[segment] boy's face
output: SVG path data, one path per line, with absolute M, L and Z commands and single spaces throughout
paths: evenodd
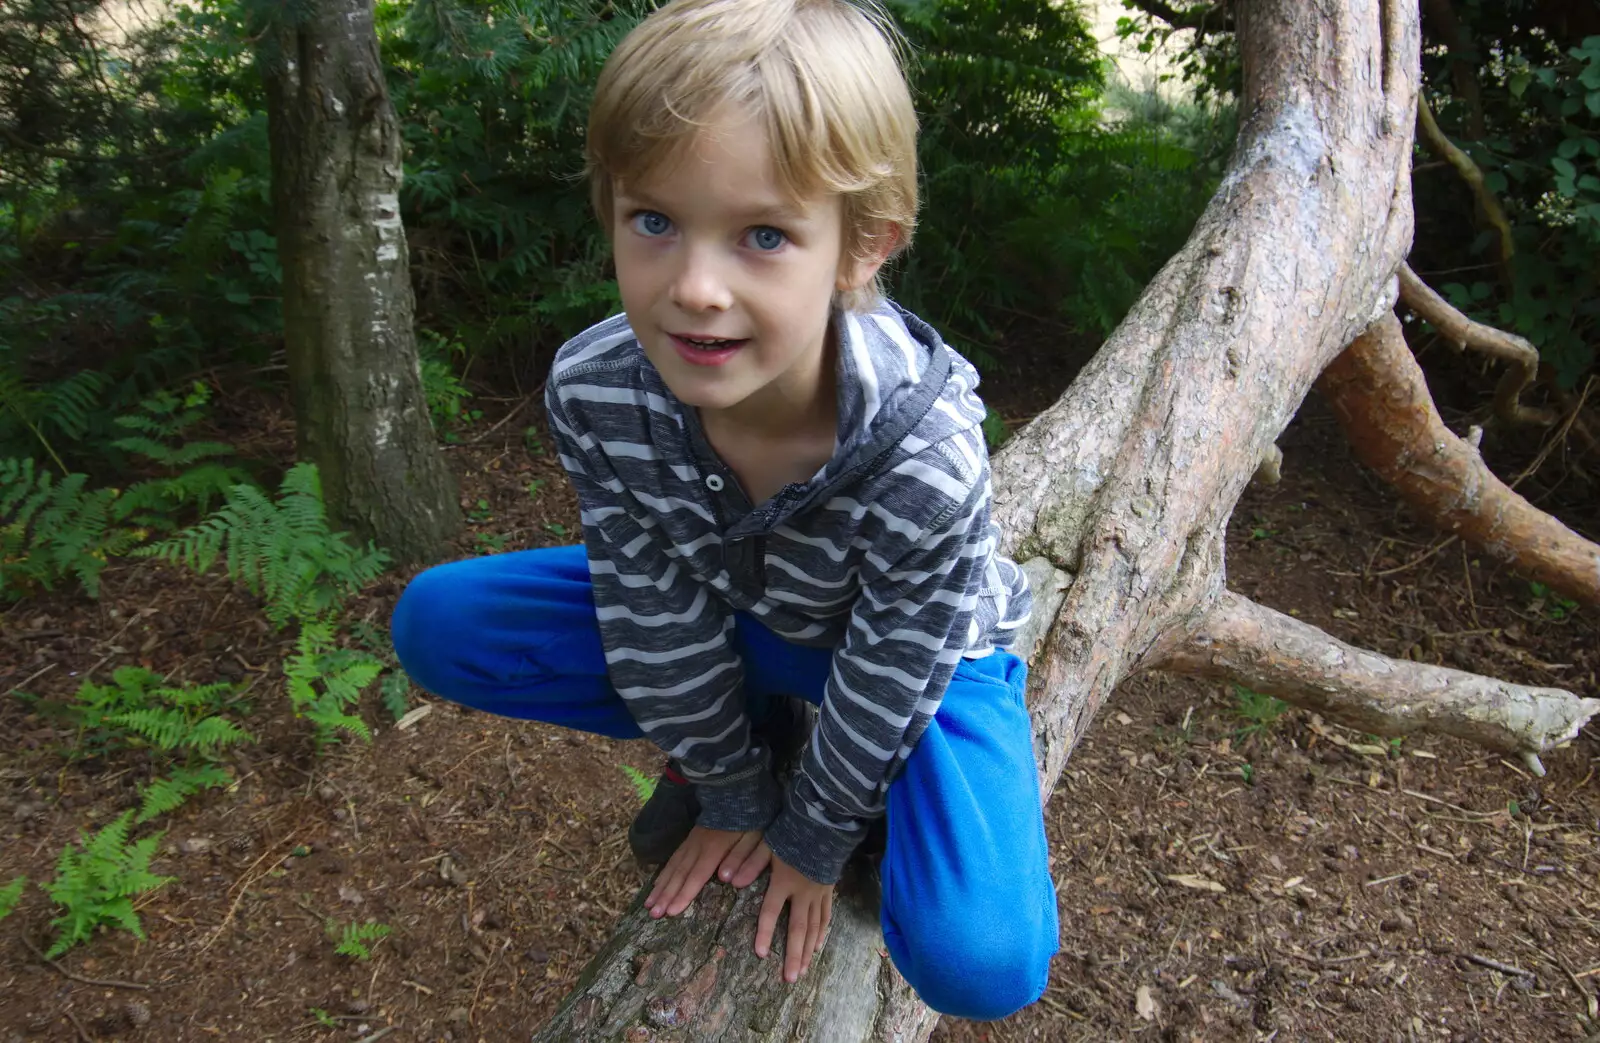
M 681 402 L 755 428 L 781 424 L 825 404 L 818 398 L 832 394 L 831 374 L 824 374 L 830 306 L 834 291 L 865 286 L 882 263 L 842 258 L 842 199 L 833 193 L 791 199 L 775 179 L 765 130 L 753 119 L 716 120 L 697 136 L 676 164 L 616 187 L 611 230 L 623 308 L 647 356 Z

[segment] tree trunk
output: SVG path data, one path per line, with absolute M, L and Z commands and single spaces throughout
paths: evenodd
M 1363 652 L 1224 590 L 1224 530 L 1240 494 L 1322 370 L 1396 302 L 1396 277 L 1411 242 L 1410 162 L 1419 74 L 1418 0 L 1350 0 L 1340 3 L 1258 0 L 1233 4 L 1245 74 L 1240 137 L 1230 169 L 1184 249 L 1163 268 L 1128 317 L 1056 404 L 1016 435 L 994 462 L 995 517 L 1006 533 L 1006 550 L 1027 568 L 1036 592 L 1035 617 L 1017 650 L 1031 661 L 1029 696 L 1043 789 L 1048 793 L 1097 710 L 1119 682 L 1138 670 L 1155 669 L 1237 678 L 1355 724 L 1459 733 L 1530 757 L 1570 739 L 1600 704 L 1553 689 L 1530 689 Z M 801 984 L 782 985 L 777 954 L 764 964 L 750 956 L 760 885 L 739 896 L 714 883 L 688 915 L 651 922 L 636 905 L 536 1041 L 908 1043 L 926 1039 L 936 1019 L 900 980 L 882 952 L 871 886 L 842 888 L 827 946 Z
M 330 515 L 362 537 L 370 538 L 405 562 L 435 559 L 462 520 L 453 481 L 440 455 L 426 407 L 412 322 L 413 308 L 407 246 L 398 208 L 402 173 L 400 130 L 380 66 L 371 0 L 318 0 L 301 6 L 301 20 L 280 13 L 262 35 L 258 56 L 267 92 L 273 197 L 284 288 L 284 325 L 299 456 L 317 464 Z

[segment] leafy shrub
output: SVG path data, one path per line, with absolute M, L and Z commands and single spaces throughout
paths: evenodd
M 238 484 L 225 491 L 226 504 L 199 524 L 136 553 L 205 572 L 225 553 L 229 576 L 264 600 L 267 617 L 279 629 L 293 619 L 316 620 L 332 612 L 349 596 L 380 574 L 390 558 L 369 542 L 364 550 L 351 545 L 345 534 L 329 530 L 316 466 L 301 462 L 286 472 L 276 502 L 255 486 Z
M 71 473 L 58 481 L 49 471 L 37 469 L 32 459 L 0 459 L 0 599 L 14 600 L 38 585 L 50 590 L 65 577 L 75 576 L 92 598 L 99 595 L 99 578 L 109 558 L 128 552 L 144 538 L 141 532 L 115 524 L 117 491 L 110 489 L 87 490 L 88 475 Z
M 50 923 L 61 932 L 46 955 L 52 959 L 90 938 L 99 925 L 120 927 L 143 939 L 144 933 L 131 899 L 158 889 L 175 879 L 150 873 L 150 864 L 163 833 L 157 833 L 130 844 L 128 839 L 134 813 L 131 809 L 92 837 L 85 831 L 81 832 L 79 846 L 64 847 L 58 862 L 56 876 L 45 889 L 54 903 L 64 911 Z

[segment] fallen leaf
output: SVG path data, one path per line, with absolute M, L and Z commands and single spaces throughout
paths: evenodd
M 1204 890 L 1219 893 L 1227 893 L 1227 888 L 1220 883 L 1196 874 L 1169 874 L 1165 877 L 1172 882 L 1191 889 Z
M 1153 1020 L 1156 1014 L 1157 1006 L 1149 987 L 1141 984 L 1137 989 L 1135 995 L 1135 1012 L 1146 1021 Z

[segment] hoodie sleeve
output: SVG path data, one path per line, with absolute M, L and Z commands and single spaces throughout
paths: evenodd
M 644 734 L 664 750 L 694 785 L 702 808 L 699 825 L 725 830 L 764 829 L 779 811 L 782 795 L 771 773 L 769 751 L 752 743 L 750 723 L 744 711 L 742 663 L 729 642 L 734 620 L 727 606 L 668 555 L 653 535 L 658 524 L 628 491 L 594 435 L 572 422 L 553 380 L 545 395 L 551 428 L 561 461 L 577 493 L 599 627 L 609 678 Z
M 989 520 L 987 467 L 972 482 L 960 483 L 944 470 L 914 458 L 902 467 L 929 471 L 932 483 L 946 489 L 948 508 L 929 526 L 886 529 L 883 548 L 866 553 L 861 575 L 862 586 L 844 642 L 835 653 L 817 728 L 787 791 L 783 810 L 765 837 L 775 854 L 815 882 L 834 883 L 865 832 L 866 822 L 884 815 L 887 786 L 898 774 L 935 713 L 955 669 L 967 648 L 986 563 L 995 550 L 998 535 Z

